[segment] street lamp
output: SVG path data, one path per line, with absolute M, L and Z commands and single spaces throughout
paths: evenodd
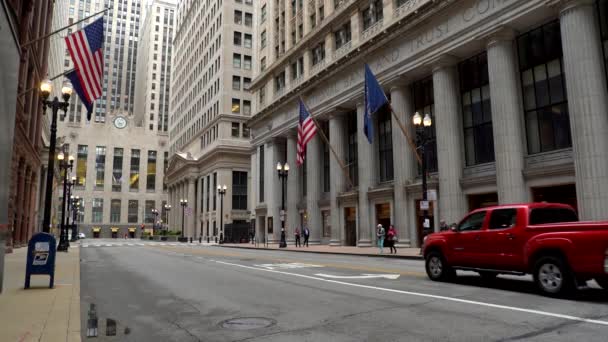
M 428 208 L 427 185 L 427 169 L 426 150 L 426 146 L 429 141 L 427 130 L 432 124 L 432 120 L 429 114 L 425 114 L 424 119 L 417 111 L 413 117 L 413 123 L 416 128 L 417 145 L 418 145 L 421 152 L 422 168 L 422 200 L 425 204 L 423 211 L 423 235 L 426 235 L 424 230 L 430 230 L 430 222 L 428 222 L 429 226 L 425 228 L 428 218 Z
M 54 167 L 56 143 L 57 119 L 57 114 L 60 108 L 66 114 L 69 104 L 69 99 L 72 93 L 72 88 L 66 83 L 62 88 L 62 97 L 63 101 L 61 101 L 55 96 L 51 102 L 48 99 L 52 91 L 52 84 L 50 80 L 44 80 L 40 86 L 40 94 L 42 99 L 43 109 L 43 113 L 46 114 L 47 107 L 50 107 L 52 112 L 52 116 L 50 132 L 50 140 L 46 187 L 45 192 L 45 204 L 43 222 L 43 232 L 49 233 L 50 229 L 50 222 L 52 203 L 53 180 L 54 174 Z
M 186 208 L 188 203 L 187 199 L 180 199 L 180 204 L 182 208 L 182 213 L 181 232 L 181 237 L 183 240 L 184 236 L 184 218 L 185 208 Z
M 153 227 L 154 230 L 157 226 L 158 217 L 159 213 L 157 209 L 155 208 L 154 207 L 151 211 L 154 216 Z
M 167 230 L 169 229 L 169 213 L 171 209 L 171 205 L 169 204 L 165 204 L 164 206 L 166 213 L 165 222 L 166 220 Z
M 281 225 L 281 238 L 279 248 L 286 248 L 287 246 L 286 242 L 285 229 L 285 190 L 288 173 L 290 168 L 287 162 L 283 165 L 279 162 L 277 165 L 277 170 L 280 182 L 281 182 L 281 211 L 280 215 Z
M 76 223 L 77 219 L 77 215 L 80 208 L 80 197 L 78 196 L 71 196 L 72 204 L 72 209 L 73 215 L 72 219 L 73 235 L 73 240 L 74 240 L 78 239 L 77 232 L 77 227 Z M 73 182 L 75 185 L 75 177 L 73 177 Z
M 67 195 L 68 197 L 68 180 L 67 182 L 68 171 L 72 169 L 74 160 L 73 156 L 69 156 L 67 161 L 65 160 L 65 156 L 63 152 L 60 152 L 57 157 L 59 163 L 60 173 L 63 169 L 63 191 L 62 208 L 62 212 L 60 228 L 60 239 L 57 251 L 67 251 L 69 246 L 69 242 L 67 238 L 66 215 L 66 202 L 68 202 Z
M 67 231 L 69 231 L 70 227 L 70 213 L 72 209 L 71 208 L 73 195 L 72 194 L 72 189 L 75 184 L 76 180 L 76 176 L 72 176 L 70 181 L 67 182 L 67 192 L 65 196 L 66 202 L 66 210 L 65 221 L 66 237 L 67 235 Z M 72 238 L 68 240 L 68 248 L 69 246 L 69 241 L 75 241 L 74 231 L 73 233 L 72 231 Z M 73 164 L 73 159 L 72 162 Z
M 220 196 L 220 238 L 219 243 L 223 245 L 223 238 L 224 238 L 223 234 L 224 230 L 223 221 L 223 199 L 225 194 L 226 194 L 227 187 L 225 184 L 222 186 L 218 185 L 217 189 L 218 193 Z

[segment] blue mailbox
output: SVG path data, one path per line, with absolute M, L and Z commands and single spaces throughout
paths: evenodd
M 25 289 L 30 288 L 30 281 L 31 275 L 50 275 L 50 283 L 49 288 L 53 288 L 54 284 L 54 277 L 56 253 L 56 241 L 53 235 L 46 233 L 38 233 L 31 238 L 28 244 L 28 249 L 26 270 L 25 283 Z

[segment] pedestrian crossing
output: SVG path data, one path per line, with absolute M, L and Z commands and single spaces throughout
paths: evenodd
M 170 246 L 191 247 L 195 247 L 208 246 L 215 245 L 215 243 L 200 243 L 196 242 L 192 243 L 166 242 L 81 242 L 81 248 L 95 248 L 118 247 L 130 247 L 132 248 L 150 246 Z

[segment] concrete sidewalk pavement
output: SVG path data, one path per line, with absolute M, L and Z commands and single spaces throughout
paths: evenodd
M 24 290 L 27 248 L 13 249 L 13 253 L 5 255 L 4 284 L 3 290 L 0 296 L 0 341 L 81 341 L 80 328 L 80 276 L 79 247 L 78 243 L 72 243 L 68 253 L 57 252 L 55 269 L 55 285 L 54 289 L 49 289 L 49 276 L 35 275 L 31 277 L 31 289 Z
M 315 245 L 311 245 L 308 247 L 296 247 L 293 245 L 289 245 L 285 248 L 279 248 L 279 244 L 270 244 L 266 246 L 263 244 L 254 245 L 250 243 L 243 243 L 239 244 L 223 244 L 217 246 L 231 248 L 255 249 L 270 250 L 276 250 L 292 252 L 303 252 L 324 254 L 349 255 L 375 257 L 387 257 L 409 259 L 423 259 L 420 253 L 420 248 L 397 248 L 397 254 L 390 254 L 390 248 L 386 247 L 384 249 L 384 253 L 380 253 L 378 247 L 365 247 L 343 246 Z

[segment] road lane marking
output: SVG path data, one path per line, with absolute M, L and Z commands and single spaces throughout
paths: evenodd
M 321 268 L 325 266 L 313 264 L 299 263 L 280 263 L 278 264 L 257 264 L 252 266 L 254 266 L 268 269 L 273 270 L 278 268 L 279 269 L 288 269 L 309 268 Z
M 282 271 L 273 270 L 220 261 L 214 261 L 217 263 L 255 270 L 276 273 L 332 283 L 361 288 L 393 293 L 403 294 L 413 296 L 447 301 L 460 303 L 505 310 L 510 311 L 520 312 L 544 316 L 599 325 L 608 326 L 608 321 L 597 320 L 580 317 L 537 310 L 483 302 L 431 294 L 393 289 L 347 282 L 294 273 Z
M 318 274 L 314 274 L 317 276 L 334 279 L 364 279 L 383 278 L 387 279 L 394 280 L 398 279 L 401 276 L 398 274 L 364 274 L 356 276 L 346 276 L 336 275 L 324 274 L 320 273 Z

